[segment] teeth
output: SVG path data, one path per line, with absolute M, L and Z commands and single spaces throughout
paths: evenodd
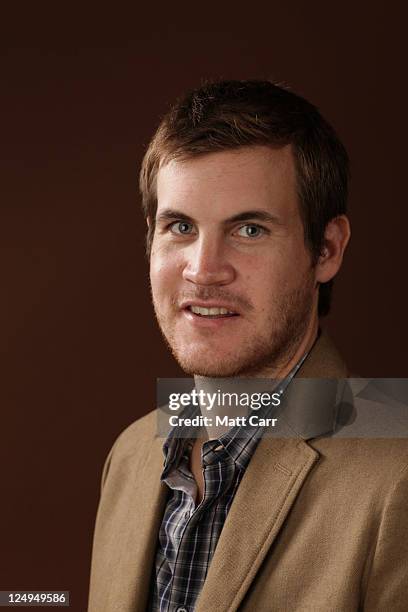
M 207 308 L 196 306 L 191 306 L 191 311 L 196 314 L 198 314 L 202 316 L 213 316 L 231 314 L 235 314 L 225 309 L 227 308 Z

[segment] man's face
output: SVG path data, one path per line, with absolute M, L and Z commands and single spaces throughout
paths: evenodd
M 158 205 L 151 254 L 150 276 L 154 307 L 161 330 L 180 365 L 189 374 L 217 377 L 259 375 L 288 361 L 316 313 L 317 291 L 311 256 L 305 244 L 296 186 L 295 166 L 290 146 L 278 149 L 258 146 L 208 154 L 185 161 L 172 161 L 160 169 L 157 179 Z

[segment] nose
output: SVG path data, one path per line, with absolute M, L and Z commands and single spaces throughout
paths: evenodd
M 183 276 L 184 280 L 203 286 L 216 285 L 226 285 L 232 282 L 235 278 L 235 269 L 227 259 L 227 254 L 221 238 L 206 236 L 203 235 L 188 247 L 186 254 L 187 261 L 183 271 Z

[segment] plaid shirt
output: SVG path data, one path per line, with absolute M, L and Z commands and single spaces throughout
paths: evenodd
M 164 468 L 161 478 L 171 490 L 159 532 L 159 539 L 151 585 L 148 611 L 153 612 L 192 612 L 205 580 L 220 534 L 241 480 L 262 434 L 263 427 L 235 426 L 217 439 L 206 441 L 202 449 L 202 461 L 205 487 L 202 502 L 196 508 L 195 503 L 197 485 L 189 467 L 190 455 L 194 440 L 188 437 L 188 428 L 182 434 L 177 427 L 171 431 L 163 446 L 165 458 Z M 280 386 L 280 394 L 284 391 L 306 357 L 305 355 Z M 199 407 L 189 405 L 183 413 L 184 417 L 193 417 L 200 413 Z M 256 411 L 260 418 L 270 415 L 272 407 L 266 406 Z

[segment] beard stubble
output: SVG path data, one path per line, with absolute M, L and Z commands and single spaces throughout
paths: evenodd
M 153 303 L 159 327 L 166 343 L 177 362 L 186 374 L 213 378 L 269 376 L 288 363 L 294 355 L 308 328 L 313 310 L 315 285 L 311 274 L 302 286 L 294 289 L 282 296 L 271 298 L 271 309 L 265 324 L 265 329 L 256 336 L 248 337 L 243 345 L 230 359 L 220 358 L 186 350 L 179 341 L 166 316 L 162 314 L 153 299 Z M 196 292 L 184 299 L 221 300 L 230 296 L 216 288 L 198 288 Z M 234 296 L 234 302 L 250 315 L 255 312 L 254 306 L 243 297 Z M 171 301 L 172 311 L 176 317 L 179 302 L 174 297 Z

